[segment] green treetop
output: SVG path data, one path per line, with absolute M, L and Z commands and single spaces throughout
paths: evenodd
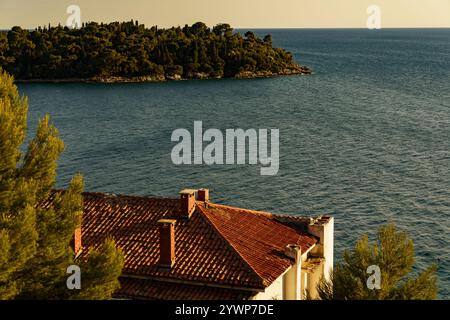
M 376 244 L 370 244 L 367 235 L 363 236 L 356 244 L 352 252 L 345 251 L 342 262 L 336 264 L 331 277 L 331 281 L 322 280 L 318 287 L 319 298 L 327 300 L 370 300 L 375 299 L 379 300 L 396 299 L 404 300 L 417 299 L 435 299 L 437 294 L 436 266 L 434 264 L 418 275 L 410 275 L 414 262 L 414 252 L 413 243 L 406 233 L 396 229 L 394 225 L 386 225 L 379 228 Z M 379 271 L 379 280 L 376 279 L 377 275 L 375 269 Z
M 17 298 L 38 299 L 99 299 L 110 298 L 119 285 L 118 279 L 123 265 L 123 254 L 116 249 L 113 241 L 109 238 L 100 249 L 93 250 L 81 259 L 76 259 L 70 244 L 75 228 L 81 224 L 83 208 L 83 178 L 79 175 L 74 177 L 67 191 L 58 193 L 49 209 L 43 209 L 41 205 L 50 195 L 55 184 L 57 161 L 64 148 L 64 144 L 58 135 L 57 129 L 52 125 L 48 115 L 40 120 L 36 135 L 29 144 L 26 152 L 22 154 L 21 147 L 25 140 L 28 106 L 27 99 L 20 96 L 11 76 L 0 70 L 0 300 Z M 81 269 L 82 290 L 68 290 L 66 284 L 67 277 L 66 270 L 71 265 L 78 265 Z

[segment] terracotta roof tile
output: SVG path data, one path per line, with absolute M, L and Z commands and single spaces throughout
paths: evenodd
M 202 212 L 215 227 L 218 231 L 231 245 L 254 271 L 262 278 L 265 286 L 269 285 L 277 278 L 286 271 L 291 264 L 291 260 L 284 255 L 285 249 L 288 244 L 295 244 L 300 245 L 302 252 L 306 251 L 316 243 L 317 239 L 313 236 L 299 231 L 276 220 L 276 216 L 268 213 L 231 207 L 217 204 L 205 204 L 197 203 Z
M 84 210 L 82 226 L 82 236 L 83 254 L 87 253 L 89 247 L 99 247 L 109 234 L 114 238 L 118 247 L 122 248 L 125 255 L 123 275 L 139 276 L 162 281 L 162 279 L 193 282 L 214 285 L 231 286 L 237 288 L 247 288 L 262 289 L 268 286 L 293 263 L 284 253 L 287 244 L 299 244 L 304 252 L 318 241 L 315 237 L 277 220 L 276 216 L 267 213 L 214 204 L 206 205 L 202 202 L 197 202 L 195 211 L 189 219 L 179 218 L 179 199 L 151 198 L 127 196 L 117 196 L 100 193 L 84 193 Z M 174 218 L 178 220 L 175 226 L 175 263 L 169 271 L 163 271 L 158 267 L 159 253 L 159 230 L 157 221 L 164 218 Z M 47 208 L 53 201 L 55 192 L 42 206 Z M 137 285 L 134 281 L 126 282 L 129 290 Z
M 84 193 L 84 209 L 82 227 L 82 237 L 83 253 L 87 253 L 89 247 L 99 247 L 109 234 L 114 238 L 118 247 L 122 248 L 125 255 L 123 274 L 127 274 L 193 281 L 208 283 L 258 288 L 263 288 L 262 279 L 255 273 L 217 232 L 204 216 L 196 211 L 189 219 L 178 219 L 175 229 L 175 252 L 176 260 L 174 266 L 168 271 L 162 271 L 158 266 L 159 254 L 159 230 L 157 222 L 159 219 L 177 217 L 179 209 L 179 199 L 166 199 L 124 196 L 114 196 L 98 193 Z M 53 196 L 42 206 L 49 206 L 53 200 Z
M 125 278 L 120 278 L 121 287 L 115 295 L 116 298 L 150 299 L 155 300 L 247 300 L 253 296 L 256 292 L 214 287 L 202 285 L 192 285 L 180 283 L 171 283 L 166 281 L 162 281 L 147 279 Z

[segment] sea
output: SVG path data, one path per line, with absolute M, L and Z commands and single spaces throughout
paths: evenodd
M 450 299 L 450 29 L 387 29 L 375 30 L 353 29 L 258 29 L 253 31 L 260 36 L 271 33 L 274 45 L 290 51 L 298 62 L 311 68 L 313 75 L 241 80 L 234 79 L 181 81 L 158 83 L 97 84 L 91 83 L 18 83 L 20 93 L 29 97 L 29 138 L 35 133 L 38 119 L 49 113 L 67 147 L 59 160 L 57 188 L 65 188 L 74 174 L 79 173 L 85 175 L 85 190 L 121 194 L 164 197 L 177 197 L 182 188 L 209 188 L 212 201 L 235 206 L 278 213 L 306 216 L 331 215 L 335 216 L 335 261 L 340 261 L 344 249 L 351 249 L 358 238 L 367 233 L 373 242 L 380 224 L 391 223 L 408 232 L 414 242 L 416 258 L 414 273 L 420 272 L 433 263 L 438 263 L 439 299 Z M 260 165 L 243 164 L 239 165 L 173 164 L 171 154 L 176 142 L 170 141 L 173 131 L 182 127 L 193 133 L 194 121 L 202 121 L 203 129 L 279 129 L 279 169 L 277 175 L 260 175 Z

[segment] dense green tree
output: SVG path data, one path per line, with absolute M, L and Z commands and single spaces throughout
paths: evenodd
M 268 45 L 272 46 L 272 36 L 270 35 L 266 35 L 263 39 L 264 43 L 266 43 Z
M 219 24 L 211 29 L 201 22 L 188 26 L 165 29 L 159 29 L 155 26 L 149 29 L 135 21 L 121 23 L 115 22 L 107 24 L 91 22 L 83 24 L 81 29 L 70 29 L 66 27 L 45 27 L 30 31 L 15 27 L 8 31 L 0 31 L 0 67 L 12 74 L 18 79 L 67 79 L 71 78 L 88 79 L 99 79 L 111 77 L 126 77 L 150 76 L 158 79 L 171 78 L 176 75 L 186 78 L 234 77 L 246 72 L 254 73 L 263 72 L 276 74 L 297 73 L 308 73 L 308 69 L 295 63 L 291 54 L 282 49 L 272 47 L 272 39 L 268 35 L 262 41 L 252 32 L 247 32 L 244 37 L 237 33 L 227 24 Z
M 81 224 L 83 208 L 83 178 L 78 175 L 74 177 L 67 191 L 57 193 L 51 205 L 47 208 L 43 204 L 50 196 L 55 183 L 57 160 L 64 147 L 62 140 L 58 137 L 58 131 L 51 123 L 48 115 L 40 120 L 36 135 L 29 144 L 25 154 L 20 150 L 25 138 L 28 107 L 27 98 L 20 97 L 12 78 L 0 69 L 0 299 L 28 298 L 33 299 L 66 299 L 77 298 L 96 299 L 109 298 L 119 284 L 118 280 L 123 264 L 123 257 L 121 252 L 115 248 L 114 242 L 110 239 L 100 248 L 76 259 L 70 244 L 75 228 Z M 68 290 L 66 286 L 67 267 L 73 264 L 79 265 L 81 269 L 82 290 Z
M 370 245 L 367 234 L 360 238 L 357 242 L 352 252 L 345 251 L 342 262 L 336 264 L 331 277 L 331 281 L 321 280 L 318 287 L 319 298 L 327 300 L 344 300 L 377 299 L 381 300 L 394 299 L 435 299 L 437 294 L 436 266 L 434 264 L 418 275 L 409 275 L 412 270 L 414 262 L 414 253 L 413 242 L 405 232 L 397 230 L 395 226 L 391 224 L 380 227 L 376 243 Z M 375 271 L 367 268 L 370 266 L 378 266 L 380 273 L 380 279 L 379 288 L 376 287 Z M 369 289 L 368 282 L 374 286 Z
M 248 40 L 253 42 L 257 40 L 257 38 L 255 34 L 251 31 L 248 31 L 244 34 L 247 39 Z
M 213 33 L 214 33 L 219 36 L 224 36 L 228 37 L 232 35 L 232 32 L 233 30 L 229 24 L 219 24 L 213 27 Z

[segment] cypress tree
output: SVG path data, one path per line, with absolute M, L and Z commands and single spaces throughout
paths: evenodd
M 115 248 L 114 241 L 110 238 L 97 250 L 92 251 L 82 259 L 76 259 L 70 244 L 75 228 L 81 224 L 83 208 L 83 179 L 79 174 L 73 178 L 67 191 L 56 194 L 54 201 L 48 209 L 43 209 L 40 204 L 49 197 L 55 185 L 57 161 L 64 147 L 57 130 L 52 124 L 48 115 L 41 119 L 35 136 L 30 143 L 25 153 L 20 150 L 25 138 L 28 107 L 27 99 L 20 96 L 11 76 L 0 70 L 0 299 L 26 298 L 31 299 L 70 299 L 74 298 L 93 299 L 101 299 L 110 298 L 119 285 L 118 279 L 123 265 L 123 254 Z M 66 286 L 66 268 L 71 265 L 80 265 L 82 290 L 68 290 Z

